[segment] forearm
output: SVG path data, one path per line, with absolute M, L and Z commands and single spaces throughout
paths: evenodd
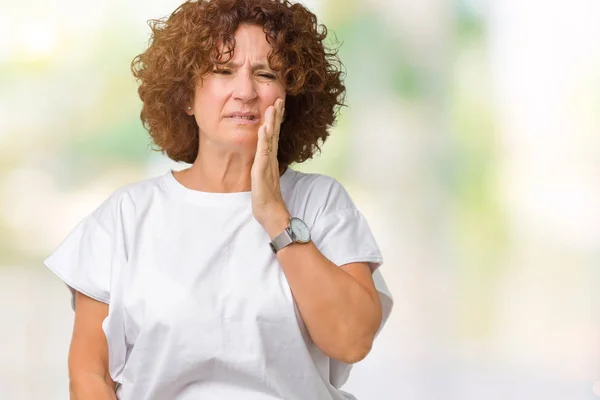
M 277 257 L 286 277 L 301 315 L 313 341 L 325 353 L 331 357 L 346 362 L 355 362 L 364 357 L 370 349 L 381 320 L 381 305 L 376 291 L 370 291 L 351 275 L 327 259 L 312 242 L 305 244 L 293 244 L 282 249 L 277 253 Z M 287 226 L 287 215 L 264 226 L 272 239 Z
M 278 259 L 285 274 L 299 310 L 313 341 L 325 353 L 331 357 L 346 362 L 355 362 L 364 357 L 370 349 L 381 317 L 377 311 L 379 299 L 375 298 L 350 275 L 324 257 L 312 242 L 285 247 L 278 252 Z
M 88 373 L 81 373 L 70 378 L 70 400 L 117 400 L 114 387 L 108 380 L 98 374 Z

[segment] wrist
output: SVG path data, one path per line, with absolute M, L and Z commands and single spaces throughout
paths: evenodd
M 290 213 L 286 210 L 282 210 L 282 211 L 274 213 L 270 213 L 269 216 L 262 225 L 265 230 L 268 234 L 270 239 L 272 240 L 281 233 L 289 226 L 289 222 L 291 217 Z

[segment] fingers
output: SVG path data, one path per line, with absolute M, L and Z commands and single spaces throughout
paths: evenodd
M 276 110 L 274 106 L 272 105 L 267 108 L 265 112 L 265 122 L 266 132 L 268 136 L 272 135 L 274 133 L 276 116 Z
M 278 135 L 280 130 L 280 127 L 283 121 L 284 111 L 284 102 L 282 99 L 278 98 L 275 103 L 274 105 L 276 122 L 274 127 L 276 128 L 274 132 Z
M 280 129 L 283 118 L 284 108 L 284 102 L 282 99 L 278 98 L 273 105 L 268 107 L 265 112 L 264 124 L 260 126 L 258 134 L 258 140 L 259 144 L 257 149 L 264 157 L 272 154 L 276 157 L 277 153 Z
M 259 147 L 261 148 L 261 152 L 263 156 L 267 156 L 272 153 L 273 147 L 272 143 L 274 134 L 274 129 L 275 111 L 273 106 L 269 106 L 265 112 L 265 120 L 264 124 L 260 127 L 259 132 Z
M 273 139 L 272 137 L 275 158 L 277 154 L 280 135 L 280 131 L 281 125 L 283 121 L 284 109 L 284 101 L 281 99 L 277 99 L 274 106 L 275 112 L 275 123 L 273 127 Z
M 280 130 L 280 126 L 283 121 L 284 107 L 284 102 L 281 98 L 277 98 L 274 104 L 268 107 L 265 111 L 264 125 L 266 125 L 268 135 L 279 135 Z
M 258 145 L 257 152 L 260 152 L 264 156 L 269 156 L 272 151 L 272 144 L 270 139 L 268 135 L 266 125 L 262 125 L 259 129 L 258 136 Z

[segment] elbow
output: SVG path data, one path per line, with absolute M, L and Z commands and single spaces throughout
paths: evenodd
M 70 371 L 69 382 L 70 399 L 79 399 L 96 398 L 101 395 L 107 399 L 116 400 L 115 391 L 115 385 L 111 378 L 107 375 L 103 377 L 101 374 L 89 372 L 76 372 Z
M 339 337 L 334 348 L 330 348 L 331 351 L 325 353 L 332 358 L 347 364 L 354 364 L 366 358 L 371 351 L 375 335 L 366 333 L 360 336 L 356 335 L 348 335 L 343 339 Z
M 372 346 L 372 341 L 370 342 L 365 341 L 364 343 L 359 343 L 354 345 L 347 348 L 339 355 L 338 360 L 347 364 L 353 364 L 357 363 L 365 358 L 370 353 Z
M 366 358 L 372 348 L 375 337 L 380 326 L 382 316 L 381 311 L 381 307 L 368 317 L 359 321 L 355 320 L 350 323 L 340 320 L 336 327 L 328 332 L 322 331 L 319 337 L 313 336 L 314 343 L 328 356 L 331 358 L 347 364 L 354 364 Z
M 338 357 L 333 357 L 344 363 L 351 364 L 357 363 L 367 357 L 372 348 L 375 337 L 381 322 L 381 313 L 375 313 L 370 324 L 362 325 L 363 329 L 359 329 L 347 327 L 340 333 L 339 337 L 344 339 L 338 341 L 339 345 L 340 345 Z

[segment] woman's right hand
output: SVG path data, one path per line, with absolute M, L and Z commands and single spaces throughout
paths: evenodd
M 102 323 L 108 314 L 108 305 L 93 299 L 77 291 L 75 296 L 75 319 L 68 360 L 70 385 L 70 400 L 77 400 L 117 400 L 114 381 L 111 379 L 108 368 L 108 347 L 106 337 L 102 328 Z

